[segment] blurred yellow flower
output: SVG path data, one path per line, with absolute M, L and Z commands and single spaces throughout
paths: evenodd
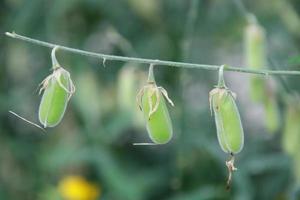
M 59 183 L 59 184 L 58 188 L 61 195 L 65 200 L 96 200 L 99 196 L 101 191 L 98 185 L 88 182 L 86 179 L 80 176 L 69 176 L 62 179 Z

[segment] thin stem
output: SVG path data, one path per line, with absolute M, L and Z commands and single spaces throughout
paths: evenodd
M 10 111 L 8 112 L 14 115 L 24 121 L 40 129 L 45 132 L 47 131 L 42 127 L 35 123 L 30 121 L 19 115 L 12 111 Z
M 154 65 L 152 64 L 151 63 L 149 67 L 148 78 L 148 83 L 155 83 L 155 80 L 153 71 Z
M 134 146 L 148 146 L 159 145 L 161 144 L 151 143 L 133 143 Z
M 219 70 L 220 66 L 218 65 L 199 64 L 179 62 L 161 60 L 151 59 L 147 59 L 131 57 L 119 56 L 104 54 L 91 52 L 77 49 L 59 45 L 46 42 L 34 39 L 14 33 L 6 32 L 6 35 L 10 37 L 32 43 L 38 45 L 50 48 L 54 48 L 55 46 L 59 46 L 60 51 L 68 51 L 73 53 L 102 59 L 115 61 L 134 62 L 144 64 L 151 64 L 163 66 L 179 67 L 184 68 L 202 69 L 209 70 L 215 70 L 213 71 Z M 259 70 L 230 66 L 226 65 L 225 71 L 232 71 L 236 72 L 253 74 L 268 75 L 300 75 L 300 71 L 273 70 Z
M 224 69 L 224 65 L 223 65 L 219 68 L 218 81 L 218 88 L 226 88 L 225 82 L 224 79 L 224 72 L 223 74 Z
M 56 46 L 52 49 L 51 56 L 52 62 L 52 66 L 53 70 L 54 70 L 60 67 L 60 64 L 58 62 L 56 58 L 56 51 L 57 51 L 59 47 L 57 46 Z
M 182 55 L 183 59 L 184 62 L 188 61 L 190 57 L 192 43 L 193 37 L 195 31 L 196 25 L 196 21 L 198 14 L 199 0 L 191 0 L 190 2 L 190 6 L 188 11 L 186 23 L 184 36 L 183 41 Z

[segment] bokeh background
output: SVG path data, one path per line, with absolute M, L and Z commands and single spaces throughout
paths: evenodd
M 4 32 L 13 31 L 34 38 L 72 47 L 101 53 L 196 63 L 241 66 L 247 66 L 245 47 L 245 31 L 248 25 L 242 3 L 257 19 L 266 32 L 267 64 L 268 69 L 300 70 L 300 5 L 298 0 L 247 0 L 241 1 L 197 0 L 1 0 L 0 5 L 0 111 L 0 199 L 45 200 L 147 200 L 262 199 L 300 199 L 299 189 L 300 175 L 300 141 L 299 76 L 279 76 L 266 78 L 267 88 L 264 93 L 270 101 L 266 102 L 253 101 L 251 97 L 250 79 L 256 75 L 231 72 L 225 72 L 226 83 L 238 96 L 237 100 L 245 132 L 245 143 L 243 151 L 236 156 L 236 165 L 239 169 L 234 174 L 231 191 L 226 191 L 227 169 L 224 162 L 229 158 L 219 147 L 214 120 L 209 111 L 208 93 L 217 84 L 217 72 L 213 71 L 155 66 L 156 83 L 167 89 L 176 106 L 169 109 L 173 123 L 174 137 L 168 145 L 154 146 L 132 146 L 136 142 L 149 142 L 143 119 L 135 104 L 135 95 L 146 82 L 148 66 L 107 60 L 104 67 L 101 60 L 61 51 L 57 53 L 59 62 L 70 72 L 77 89 L 69 104 L 63 120 L 57 127 L 47 129 L 46 134 L 7 112 L 11 110 L 34 122 L 38 122 L 37 116 L 40 97 L 37 92 L 39 83 L 51 73 L 50 49 L 6 37 Z

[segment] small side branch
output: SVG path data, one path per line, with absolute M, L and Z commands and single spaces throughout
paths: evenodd
M 8 112 L 20 119 L 36 127 L 40 129 L 44 132 L 46 132 L 46 130 L 37 124 L 30 121 L 19 115 L 12 111 L 10 111 Z
M 64 46 L 55 44 L 34 39 L 24 36 L 18 34 L 14 32 L 11 33 L 9 32 L 4 33 L 9 37 L 21 40 L 41 46 L 52 48 L 58 46 L 61 51 L 66 51 L 77 54 L 96 58 L 105 60 L 118 61 L 129 62 L 133 62 L 143 64 L 152 64 L 158 66 L 165 66 L 185 68 L 201 69 L 208 70 L 212 70 L 217 71 L 221 67 L 218 65 L 199 64 L 193 63 L 178 62 L 161 60 L 140 58 L 132 57 L 119 56 L 106 54 L 97 53 Z M 244 73 L 263 75 L 267 76 L 270 75 L 300 75 L 300 71 L 273 70 L 259 70 L 251 69 L 243 67 L 235 67 L 226 65 L 224 68 L 224 71 L 230 71 Z

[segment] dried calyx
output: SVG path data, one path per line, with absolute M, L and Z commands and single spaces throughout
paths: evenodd
M 70 76 L 70 73 L 62 67 L 61 67 L 56 58 L 56 51 L 60 48 L 57 46 L 53 48 L 51 55 L 52 63 L 52 67 L 53 73 L 46 77 L 40 84 L 41 88 L 40 87 L 39 94 L 40 94 L 47 88 L 51 80 L 52 81 L 57 81 L 57 82 L 62 89 L 63 89 L 69 94 L 68 99 L 72 98 L 71 97 L 75 92 L 75 86 Z M 68 82 L 63 84 L 61 80 L 62 77 L 66 79 L 67 81 Z
M 230 90 L 229 89 L 226 85 L 225 82 L 223 72 L 224 74 L 224 69 L 225 65 L 223 65 L 219 68 L 218 81 L 218 85 L 216 85 L 214 89 L 209 92 L 209 101 L 211 116 L 213 112 L 212 103 L 212 97 L 217 94 L 218 96 L 218 100 L 220 101 L 224 95 L 231 95 L 234 99 L 235 101 L 236 97 L 236 94 Z
M 136 98 L 137 104 L 140 110 L 143 111 L 142 105 L 142 101 L 143 97 L 145 94 L 145 90 L 149 90 L 148 97 L 150 112 L 149 110 L 148 119 L 150 120 L 151 117 L 157 110 L 161 101 L 160 100 L 161 97 L 160 93 L 163 95 L 170 105 L 174 106 L 174 104 L 171 99 L 170 99 L 166 90 L 162 87 L 161 86 L 157 86 L 155 80 L 153 72 L 153 65 L 151 64 L 149 68 L 149 71 L 147 85 L 144 86 L 138 93 Z M 156 100 L 154 104 L 153 103 L 153 98 L 152 98 L 155 94 Z

